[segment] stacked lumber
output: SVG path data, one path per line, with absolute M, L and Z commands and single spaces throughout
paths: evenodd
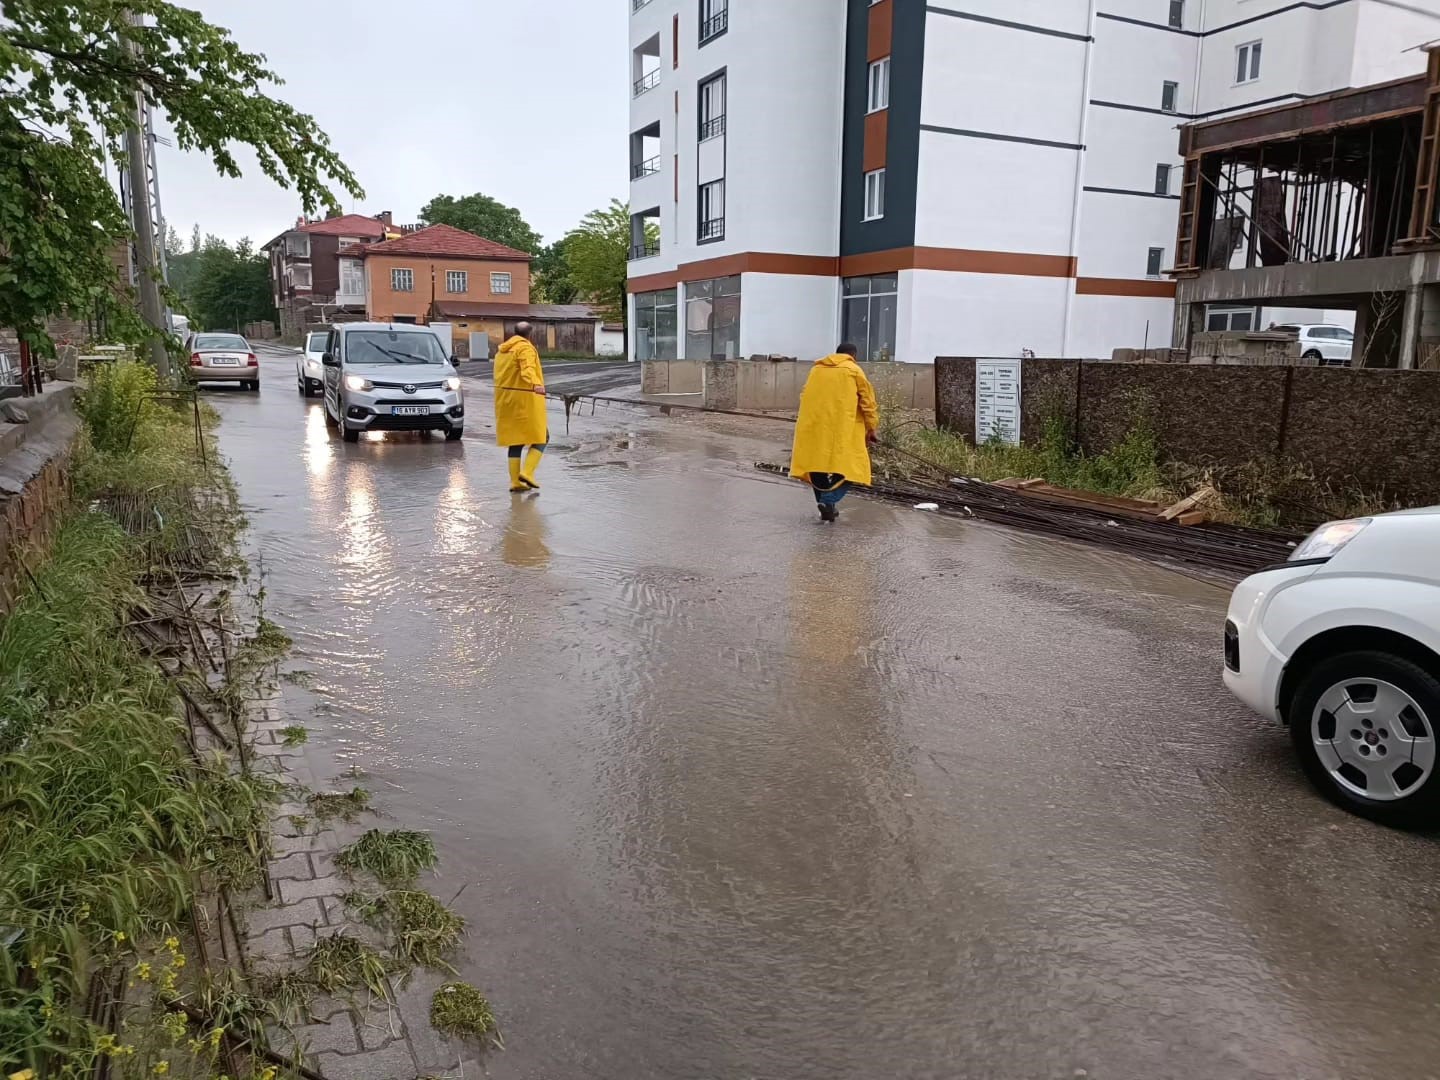
M 1041 502 L 1076 507 L 1143 520 L 1168 522 L 1187 527 L 1205 523 L 1211 520 L 1210 512 L 1205 508 L 1217 495 L 1210 485 L 1172 504 L 1105 495 L 1092 492 L 1056 487 L 1041 479 L 1024 479 L 1015 477 L 999 480 L 994 486 L 1022 493 Z

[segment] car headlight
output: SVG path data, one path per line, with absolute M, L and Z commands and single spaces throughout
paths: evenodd
M 1322 526 L 1314 532 L 1293 551 L 1289 561 L 1328 559 L 1337 554 L 1371 523 L 1370 517 L 1332 522 Z
M 458 377 L 447 377 L 444 381 L 444 386 L 447 391 L 458 391 L 461 386 L 461 379 Z
M 346 388 L 352 391 L 368 391 L 374 388 L 371 381 L 355 375 L 350 375 L 345 378 L 345 384 Z

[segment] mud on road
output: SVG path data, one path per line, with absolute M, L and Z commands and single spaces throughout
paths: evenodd
M 805 492 L 750 467 L 783 451 L 790 428 L 730 418 L 645 416 L 617 408 L 575 418 L 566 437 L 559 403 L 539 499 L 508 495 L 503 454 L 488 442 L 486 391 L 471 387 L 470 429 L 460 445 L 402 436 L 344 446 L 275 360 L 261 396 L 213 393 L 267 583 L 270 614 L 292 632 L 314 688 L 287 690 L 331 776 L 356 764 L 402 824 L 433 831 L 447 876 L 436 889 L 471 925 L 463 976 L 491 994 L 509 1049 L 489 1062 L 495 1078 L 871 1080 L 876 1077 L 1156 1080 L 1428 1077 L 1440 1070 L 1439 942 L 1435 930 L 1440 863 L 1433 839 L 1386 832 L 1330 809 L 1303 784 L 1283 734 L 1231 702 L 1218 683 L 1225 592 L 1120 555 L 853 499 L 839 527 L 820 527 Z

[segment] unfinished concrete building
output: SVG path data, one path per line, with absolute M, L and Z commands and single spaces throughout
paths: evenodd
M 1184 347 L 1203 328 L 1209 305 L 1355 310 L 1354 367 L 1440 367 L 1440 59 L 1440 51 L 1430 49 L 1426 75 L 1339 92 L 1285 106 L 1181 128 L 1181 150 L 1185 163 L 1174 275 L 1177 280 L 1175 343 Z

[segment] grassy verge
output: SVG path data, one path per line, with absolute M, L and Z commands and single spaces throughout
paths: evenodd
M 1012 477 L 1041 478 L 1056 486 L 1132 498 L 1171 503 L 1209 486 L 1217 493 L 1207 506 L 1216 521 L 1256 528 L 1305 528 L 1326 520 L 1374 513 L 1397 508 L 1391 501 L 1370 492 L 1325 481 L 1298 463 L 1273 459 L 1258 460 L 1239 467 L 1165 460 L 1151 426 L 1140 417 L 1121 442 L 1103 454 L 1087 455 L 1074 448 L 1065 423 L 1057 418 L 1047 422 L 1040 442 L 1015 448 L 995 441 L 975 446 L 961 436 L 929 426 L 923 421 L 890 411 L 881 432 L 882 442 L 933 463 L 949 476 L 975 478 L 990 482 Z M 875 458 L 879 474 L 895 479 L 934 480 L 939 476 L 912 459 L 881 446 Z

